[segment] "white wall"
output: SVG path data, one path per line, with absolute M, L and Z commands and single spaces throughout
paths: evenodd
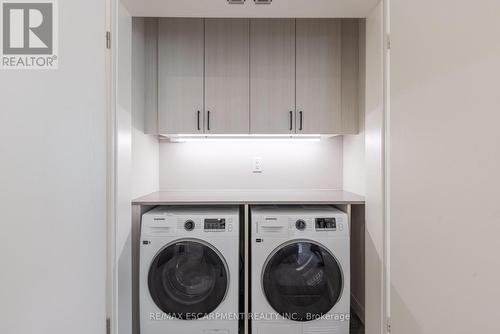
M 59 1 L 59 70 L 1 71 L 0 76 L 0 225 L 0 334 L 32 333 L 73 334 L 105 333 L 106 233 L 106 127 L 107 123 L 105 73 L 105 6 L 102 0 Z
M 343 135 L 343 186 L 344 190 L 363 195 L 365 195 L 366 182 L 365 153 L 365 46 L 365 31 L 366 27 L 365 20 L 361 19 L 359 24 L 358 80 L 358 125 L 359 133 L 356 135 Z M 365 222 L 364 211 L 357 208 L 352 212 L 351 237 L 351 306 L 358 316 L 364 320 L 365 308 Z
M 383 145 L 384 141 L 383 88 L 383 5 L 379 3 L 361 24 L 360 43 L 360 58 L 359 75 L 360 79 L 359 100 L 360 113 L 359 122 L 359 135 L 344 135 L 343 160 L 343 182 L 345 190 L 365 195 L 365 225 L 358 223 L 352 226 L 351 237 L 352 245 L 351 249 L 353 277 L 352 282 L 353 308 L 365 318 L 365 328 L 367 333 L 383 333 L 383 299 L 384 215 L 384 183 L 383 164 L 384 158 Z
M 365 327 L 366 333 L 385 333 L 383 326 L 383 280 L 384 238 L 384 125 L 384 94 L 383 90 L 384 84 L 383 55 L 383 6 L 381 2 L 370 14 L 366 20 L 366 66 L 365 99 L 365 150 L 366 185 L 365 198 L 366 203 L 365 260 L 365 309 L 369 311 L 365 315 Z
M 359 30 L 358 85 L 358 125 L 359 133 L 356 135 L 343 135 L 343 184 L 344 190 L 363 195 L 365 194 L 366 183 L 365 152 L 365 63 L 365 43 L 366 45 L 365 31 L 366 27 L 365 20 L 360 20 L 359 25 Z
M 247 141 L 164 143 L 160 143 L 160 190 L 195 189 L 342 189 L 342 137 L 335 137 L 316 142 L 292 141 L 281 142 L 271 141 Z M 252 162 L 254 157 L 262 157 L 263 173 L 259 174 L 252 173 Z
M 423 333 L 500 333 L 500 284 L 500 145 L 500 37 L 500 2 L 496 0 L 458 1 L 453 0 L 433 1 L 391 0 L 391 98 L 390 147 L 391 295 L 392 328 L 394 333 L 416 334 Z
M 131 92 L 132 82 L 131 74 L 132 66 L 132 21 L 131 16 L 122 2 L 118 1 L 116 26 L 114 32 L 116 37 L 114 47 L 116 51 L 116 118 L 116 136 L 115 141 L 116 145 L 115 160 L 116 167 L 115 184 L 116 189 L 115 206 L 115 226 L 116 268 L 117 304 L 118 308 L 115 326 L 118 334 L 132 334 L 132 322 L 131 318 L 132 302 L 132 237 L 131 228 L 132 172 L 132 159 L 131 155 L 132 145 L 132 117 L 131 113 L 132 107 L 132 96 Z
M 146 101 L 148 74 L 147 66 L 152 64 L 147 64 L 148 58 L 145 53 L 151 51 L 146 34 L 145 18 L 132 18 L 132 25 L 132 85 L 131 148 L 131 190 L 132 198 L 136 198 L 159 190 L 159 143 L 157 137 L 144 134 L 146 127 L 145 121 Z M 139 306 L 137 286 L 139 271 L 139 246 L 140 224 L 132 223 L 131 237 L 132 243 L 132 290 L 127 291 L 125 303 L 126 307 L 122 309 L 121 319 L 127 327 L 127 333 L 130 333 L 128 327 L 132 319 L 132 333 L 139 333 L 138 310 Z M 128 280 L 130 275 L 122 279 Z

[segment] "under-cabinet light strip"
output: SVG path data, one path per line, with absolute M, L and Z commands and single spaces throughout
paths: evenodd
M 302 141 L 319 142 L 323 136 L 319 135 L 292 135 L 294 136 L 286 135 L 170 135 L 161 137 L 171 142 L 203 142 L 226 141 L 224 142 L 233 141 L 281 141 L 279 142 L 288 141 Z

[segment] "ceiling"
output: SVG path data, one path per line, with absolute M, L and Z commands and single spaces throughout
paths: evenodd
M 315 18 L 330 17 L 366 17 L 371 11 L 381 0 L 273 0 L 270 5 L 260 4 L 256 5 L 253 0 L 248 0 L 243 4 L 228 4 L 227 0 L 122 0 L 132 16 L 159 17 L 277 17 L 311 17 Z

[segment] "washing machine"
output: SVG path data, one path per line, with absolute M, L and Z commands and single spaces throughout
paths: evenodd
M 196 334 L 238 334 L 239 252 L 239 211 L 237 207 L 183 207 L 158 207 L 144 214 L 142 218 L 140 244 L 140 322 L 141 334 L 160 334 L 173 333 Z
M 349 228 L 348 216 L 344 212 L 329 206 L 256 206 L 251 209 L 251 324 L 252 334 L 348 334 L 350 314 L 350 285 Z

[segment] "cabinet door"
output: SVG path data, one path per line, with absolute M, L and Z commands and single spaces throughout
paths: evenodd
M 252 19 L 250 25 L 250 45 L 251 49 L 250 64 L 250 85 L 251 133 L 264 134 L 279 134 L 295 132 L 295 19 Z
M 159 42 L 158 50 L 159 54 L 158 65 L 159 69 L 158 84 L 158 117 L 160 134 L 199 133 L 203 132 L 203 56 L 204 52 L 203 19 L 191 18 L 166 18 L 159 21 Z
M 338 134 L 341 128 L 341 19 L 296 19 L 296 73 L 297 133 L 310 134 Z
M 205 132 L 212 134 L 245 134 L 249 132 L 249 19 L 205 19 L 205 115 L 206 119 Z

